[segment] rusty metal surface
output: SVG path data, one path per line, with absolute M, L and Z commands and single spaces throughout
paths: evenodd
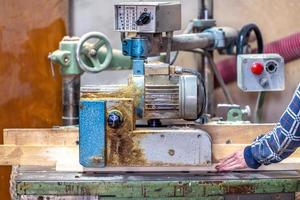
M 45 195 L 21 195 L 20 198 L 20 200 L 99 200 L 98 196 L 61 196 Z
M 256 194 L 238 195 L 226 195 L 224 198 L 224 200 L 263 200 L 294 200 L 295 198 L 295 193 L 274 193 L 270 194 Z
M 146 163 L 143 153 L 138 143 L 134 139 L 133 131 L 135 128 L 135 111 L 133 99 L 126 99 L 117 99 L 113 100 L 111 99 L 107 101 L 107 111 L 113 110 L 117 110 L 121 112 L 123 116 L 124 120 L 123 124 L 119 129 L 110 128 L 108 125 L 106 131 L 107 137 L 107 166 L 116 166 L 125 165 L 123 166 L 140 165 Z
M 259 194 L 237 195 L 225 195 L 223 198 L 222 196 L 218 197 L 206 197 L 202 198 L 200 197 L 192 198 L 176 197 L 176 200 L 262 200 L 260 199 L 269 200 L 294 200 L 295 198 L 295 194 L 293 193 L 274 193 L 270 194 Z M 56 196 L 42 195 L 44 196 L 38 195 L 21 195 L 20 200 L 138 200 L 141 198 L 125 198 L 109 197 L 87 196 Z M 159 199 L 168 200 L 174 200 L 174 198 L 161 198 Z M 144 198 L 148 200 L 153 200 L 158 198 Z
M 85 88 L 81 90 L 81 101 L 86 100 L 105 100 L 107 113 L 111 110 L 117 110 L 121 112 L 124 117 L 124 123 L 120 128 L 116 129 L 106 126 L 106 142 L 107 146 L 106 151 L 106 166 L 111 167 L 128 166 L 126 167 L 149 166 L 198 166 L 202 166 L 211 164 L 211 141 L 209 135 L 201 130 L 189 129 L 175 130 L 172 128 L 161 130 L 165 133 L 157 132 L 144 132 L 134 133 L 135 126 L 136 106 L 138 104 L 136 96 L 139 96 L 140 90 L 132 83 L 127 86 L 95 87 Z M 167 110 L 154 107 L 153 112 L 157 114 L 160 113 L 169 117 L 168 112 L 177 113 L 174 117 L 178 119 L 179 105 L 178 101 L 177 110 L 173 108 Z M 178 88 L 178 77 L 170 81 L 168 76 L 159 76 L 159 84 L 174 85 Z M 147 84 L 157 84 L 157 79 L 148 77 L 145 91 L 147 88 Z M 146 105 L 144 111 L 147 119 L 149 111 Z M 157 90 L 164 88 L 161 86 L 152 90 L 157 94 Z M 147 106 L 149 100 L 146 94 L 145 100 Z M 158 95 L 166 95 L 164 90 Z M 175 94 L 171 93 L 170 99 L 173 99 Z M 179 98 L 177 88 L 176 98 Z M 163 145 L 168 143 L 168 147 Z M 171 101 L 170 106 L 174 105 Z M 166 106 L 165 101 L 163 106 Z
M 39 172 L 25 171 L 20 171 L 16 178 L 17 182 L 17 193 L 21 195 L 86 195 L 91 196 L 96 195 L 101 197 L 128 198 L 138 199 L 141 198 L 151 198 L 155 199 L 168 198 L 196 199 L 207 198 L 216 199 L 220 197 L 232 197 L 232 195 L 243 195 L 266 194 L 274 195 L 276 193 L 293 193 L 299 191 L 300 175 L 297 171 L 260 172 L 220 173 L 161 173 L 119 173 L 115 174 L 93 173 L 70 173 L 48 172 L 43 171 Z

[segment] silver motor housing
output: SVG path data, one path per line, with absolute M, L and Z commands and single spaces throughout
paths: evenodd
M 145 76 L 144 93 L 144 113 L 143 117 L 146 119 L 176 119 L 195 120 L 199 118 L 202 111 L 203 104 L 205 100 L 205 96 L 203 92 L 202 86 L 198 77 L 194 75 L 184 75 L 155 75 Z

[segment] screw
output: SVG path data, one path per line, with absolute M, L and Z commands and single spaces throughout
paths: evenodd
M 168 151 L 168 153 L 170 156 L 174 156 L 175 154 L 175 150 L 171 149 Z
M 95 49 L 90 49 L 89 53 L 91 57 L 92 56 L 96 56 L 97 52 Z
M 103 162 L 103 157 L 99 156 L 94 156 L 91 158 L 92 162 L 97 164 L 101 162 L 102 160 Z
M 117 110 L 114 110 L 109 112 L 107 120 L 109 127 L 113 128 L 117 128 L 121 127 L 121 126 L 123 122 L 123 117 L 121 112 Z
M 83 103 L 82 105 L 81 103 L 79 106 L 80 109 L 83 109 L 84 107 Z
M 66 56 L 65 58 L 64 56 L 64 61 L 66 65 L 69 61 L 69 57 Z
M 268 79 L 266 78 L 261 78 L 259 82 L 262 87 L 266 87 L 268 84 Z

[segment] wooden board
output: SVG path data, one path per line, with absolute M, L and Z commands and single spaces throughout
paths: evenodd
M 235 144 L 248 144 L 252 143 L 255 138 L 259 135 L 261 135 L 267 133 L 273 129 L 275 125 L 276 124 L 237 124 L 239 125 L 232 124 L 228 125 L 212 124 L 211 125 L 207 125 L 199 126 L 202 130 L 204 130 L 208 133 L 209 133 L 212 139 L 212 143 L 217 144 L 228 144 L 226 143 Z
M 52 129 L 8 129 L 4 130 L 4 145 L 0 146 L 0 165 L 22 165 L 45 166 L 52 166 L 61 171 L 79 171 L 86 170 L 79 163 L 78 134 L 78 128 L 54 128 Z M 225 156 L 243 148 L 252 141 L 256 136 L 269 131 L 274 127 L 274 124 L 251 125 L 247 124 L 239 125 L 226 125 L 212 124 L 210 125 L 201 126 L 201 129 L 207 131 L 211 135 L 213 143 L 212 149 L 213 155 L 212 155 L 214 164 L 215 163 Z M 287 165 L 291 169 L 300 169 L 300 150 L 297 151 L 282 163 L 267 167 L 268 170 L 281 169 L 286 169 Z M 192 167 L 186 166 L 184 167 L 168 167 L 168 170 L 190 169 L 204 171 L 206 170 L 213 171 L 215 166 L 207 167 Z M 112 168 L 105 168 L 105 170 L 136 170 L 142 167 L 125 167 L 127 168 L 114 167 Z M 165 167 L 156 167 L 152 166 L 146 169 L 152 171 L 154 170 L 165 169 Z M 136 133 L 148 132 L 144 129 L 137 129 Z
M 3 146 L 0 146 L 0 165 L 17 165 L 44 166 L 55 166 L 57 171 L 101 171 L 105 172 L 124 171 L 215 171 L 215 163 L 211 166 L 205 167 L 188 166 L 176 167 L 108 167 L 101 169 L 91 168 L 87 169 L 82 167 L 79 163 L 78 158 L 78 147 L 72 146 L 57 147 L 49 146 L 20 146 L 7 145 Z M 278 164 L 274 164 L 269 166 L 264 166 L 259 169 L 262 170 L 300 170 L 300 152 L 298 151 L 292 155 L 293 158 L 289 158 L 283 162 Z M 221 149 L 223 153 L 224 152 L 229 152 L 237 149 L 242 148 L 242 145 L 214 145 L 213 149 L 214 149 L 217 154 Z M 293 159 L 296 157 L 298 159 Z
M 44 166 L 55 166 L 57 163 L 62 162 L 70 163 L 70 162 L 74 163 L 78 163 L 79 154 L 78 147 L 74 146 L 27 146 L 5 145 L 0 145 L 0 165 L 21 165 Z
M 53 128 L 51 129 L 4 129 L 3 136 L 4 144 L 13 145 L 37 145 L 35 144 L 44 145 L 74 145 L 78 140 L 78 128 Z M 210 135 L 212 139 L 212 143 L 217 144 L 246 144 L 250 143 L 259 135 L 266 133 L 274 128 L 274 124 L 243 124 L 233 125 L 235 124 L 228 125 L 213 124 L 209 125 L 196 126 L 205 131 Z M 146 129 L 138 129 L 134 131 L 137 133 L 141 132 L 145 132 Z M 147 129 L 148 132 L 152 131 L 151 129 Z
M 78 128 L 55 128 L 49 129 L 51 128 L 47 128 L 43 129 L 7 129 L 3 130 L 3 144 L 8 145 L 46 145 L 71 146 L 76 145 L 79 136 L 78 133 Z

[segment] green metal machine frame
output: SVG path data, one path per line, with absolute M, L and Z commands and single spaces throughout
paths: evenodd
M 36 197 L 36 199 L 60 199 L 55 197 L 66 197 L 66 199 L 73 197 L 82 197 L 82 199 L 160 199 L 169 200 L 173 199 L 178 200 L 206 199 L 210 200 L 233 199 L 295 199 L 295 192 L 300 191 L 300 173 L 296 171 L 279 171 L 257 172 L 215 173 L 187 173 L 183 172 L 173 173 L 119 173 L 107 174 L 93 172 L 79 173 L 67 172 L 25 171 L 20 170 L 16 178 L 16 189 L 19 199 L 25 198 L 25 196 Z

